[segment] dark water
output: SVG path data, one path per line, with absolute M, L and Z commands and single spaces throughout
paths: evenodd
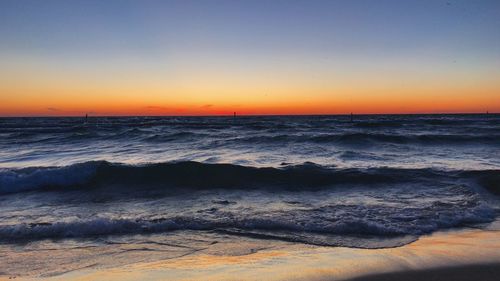
M 0 243 L 11 244 L 42 241 L 46 239 L 88 241 L 119 239 L 126 242 L 128 237 L 146 240 L 184 231 L 199 233 L 273 239 L 323 245 L 337 245 L 355 247 L 393 247 L 413 241 L 421 235 L 441 229 L 470 226 L 483 227 L 496 218 L 500 210 L 497 196 L 500 192 L 500 115 L 424 115 L 356 116 L 353 122 L 346 116 L 258 117 L 158 117 L 90 118 L 86 124 L 82 118 L 0 118 Z

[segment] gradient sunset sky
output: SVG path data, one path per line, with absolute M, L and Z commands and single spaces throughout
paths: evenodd
M 0 0 L 0 116 L 92 115 L 174 115 L 249 114 L 435 113 L 440 112 L 500 112 L 500 1 L 424 1 L 360 1 L 356 0 L 334 1 L 257 1 L 189 1 L 50 1 Z

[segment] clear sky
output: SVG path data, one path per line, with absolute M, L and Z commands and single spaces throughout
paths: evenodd
M 281 1 L 220 1 L 216 0 L 142 1 L 50 1 L 0 0 L 0 115 L 81 115 L 87 113 L 98 115 L 171 115 L 228 114 L 235 111 L 241 114 L 413 113 L 458 112 L 500 112 L 500 1 L 409 0 Z

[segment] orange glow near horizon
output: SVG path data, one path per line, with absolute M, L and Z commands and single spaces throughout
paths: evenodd
M 97 116 L 131 116 L 206 115 L 232 115 L 234 111 L 239 115 L 292 115 L 337 114 L 348 114 L 352 112 L 356 114 L 391 114 L 446 113 L 482 113 L 487 111 L 491 113 L 500 112 L 499 101 L 493 97 L 450 100 L 443 98 L 434 98 L 430 97 L 426 99 L 404 98 L 393 99 L 377 98 L 367 99 L 363 101 L 356 101 L 341 99 L 337 100 L 303 101 L 298 100 L 294 101 L 260 103 L 256 102 L 250 103 L 239 102 L 231 103 L 219 101 L 219 103 L 159 103 L 136 100 L 130 100 L 111 102 L 107 101 L 100 103 L 94 100 L 81 100 L 77 103 L 62 100 L 56 103 L 48 103 L 33 101 L 20 104 L 4 102 L 0 105 L 0 116 L 81 116 L 87 114 Z
M 495 88 L 459 89 L 454 90 L 446 89 L 435 90 L 425 89 L 406 90 L 402 89 L 354 89 L 350 90 L 346 89 L 305 92 L 301 94 L 294 90 L 270 91 L 264 94 L 252 94 L 250 89 L 238 95 L 228 93 L 216 94 L 209 91 L 202 94 L 187 90 L 168 91 L 150 90 L 145 89 L 143 94 L 133 90 L 113 90 L 103 88 L 101 94 L 98 88 L 92 90 L 84 89 L 33 90 L 17 89 L 7 91 L 2 88 L 2 93 L 11 92 L 0 97 L 0 116 L 81 116 L 87 114 L 95 116 L 137 116 L 186 115 L 232 115 L 234 111 L 239 115 L 297 115 L 320 114 L 392 114 L 445 113 L 463 113 L 500 112 L 500 99 L 499 90 Z M 255 93 L 261 92 L 255 88 Z
M 160 60 L 154 63 L 102 57 L 102 60 L 63 62 L 54 67 L 54 62 L 60 62 L 59 58 L 25 58 L 21 56 L 11 56 L 4 59 L 4 67 L 0 67 L 0 116 L 81 116 L 87 114 L 95 116 L 194 115 L 232 115 L 234 111 L 239 115 L 297 115 L 320 114 L 401 114 L 436 113 L 465 113 L 500 112 L 500 81 L 494 79 L 499 72 L 495 64 L 482 66 L 476 73 L 468 70 L 478 66 L 465 64 L 451 69 L 447 63 L 415 62 L 409 67 L 399 60 L 385 62 L 374 59 L 361 65 L 348 60 L 340 66 L 334 63 L 309 62 L 306 58 L 290 57 L 293 63 L 280 61 L 259 61 L 250 66 L 234 58 L 219 59 L 217 64 L 210 60 L 196 64 L 183 57 L 178 59 L 179 63 L 172 69 L 163 66 L 168 64 Z

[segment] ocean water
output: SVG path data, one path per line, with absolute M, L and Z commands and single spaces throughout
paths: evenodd
M 377 115 L 354 116 L 352 123 L 349 116 L 194 117 L 91 117 L 86 122 L 84 118 L 0 118 L 0 248 L 21 251 L 48 249 L 80 249 L 91 246 L 103 249 L 110 245 L 139 245 L 148 252 L 163 251 L 166 246 L 192 247 L 240 237 L 317 245 L 368 248 L 394 247 L 412 242 L 422 235 L 443 229 L 467 227 L 487 227 L 500 213 L 500 115 Z

